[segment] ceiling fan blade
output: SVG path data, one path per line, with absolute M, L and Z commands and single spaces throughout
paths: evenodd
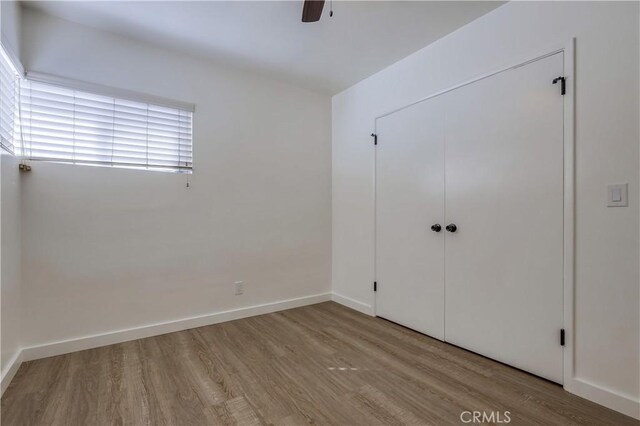
M 325 1 L 323 0 L 305 0 L 304 2 L 302 16 L 302 22 L 316 22 L 320 19 L 323 9 Z

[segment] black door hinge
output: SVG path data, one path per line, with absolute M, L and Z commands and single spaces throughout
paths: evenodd
M 562 329 L 560 331 L 560 345 L 563 346 L 565 345 L 565 331 L 566 330 Z
M 374 139 L 374 145 L 377 145 L 377 136 L 374 132 L 373 134 L 372 132 L 371 137 L 375 138 Z
M 377 290 L 377 282 L 374 282 L 373 285 L 373 291 L 376 292 Z
M 561 95 L 565 95 L 566 93 L 566 78 L 563 76 L 561 76 L 556 78 L 551 82 L 556 85 L 559 80 L 561 83 Z

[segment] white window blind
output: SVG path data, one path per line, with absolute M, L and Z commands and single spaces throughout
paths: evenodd
M 0 146 L 13 154 L 15 151 L 15 141 L 19 135 L 18 107 L 19 95 L 19 75 L 12 64 L 3 48 L 0 45 Z
M 34 159 L 84 164 L 190 172 L 192 168 L 192 111 L 100 95 L 47 83 L 22 79 L 20 95 L 22 130 L 21 150 L 23 156 Z

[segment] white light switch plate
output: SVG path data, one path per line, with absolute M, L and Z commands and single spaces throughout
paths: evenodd
M 614 184 L 612 185 L 608 185 L 607 196 L 607 207 L 628 207 L 628 184 Z

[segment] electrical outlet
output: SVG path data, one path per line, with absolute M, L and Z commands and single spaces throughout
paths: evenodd
M 235 295 L 242 295 L 244 292 L 244 282 L 242 281 L 237 281 L 234 283 L 235 289 Z

